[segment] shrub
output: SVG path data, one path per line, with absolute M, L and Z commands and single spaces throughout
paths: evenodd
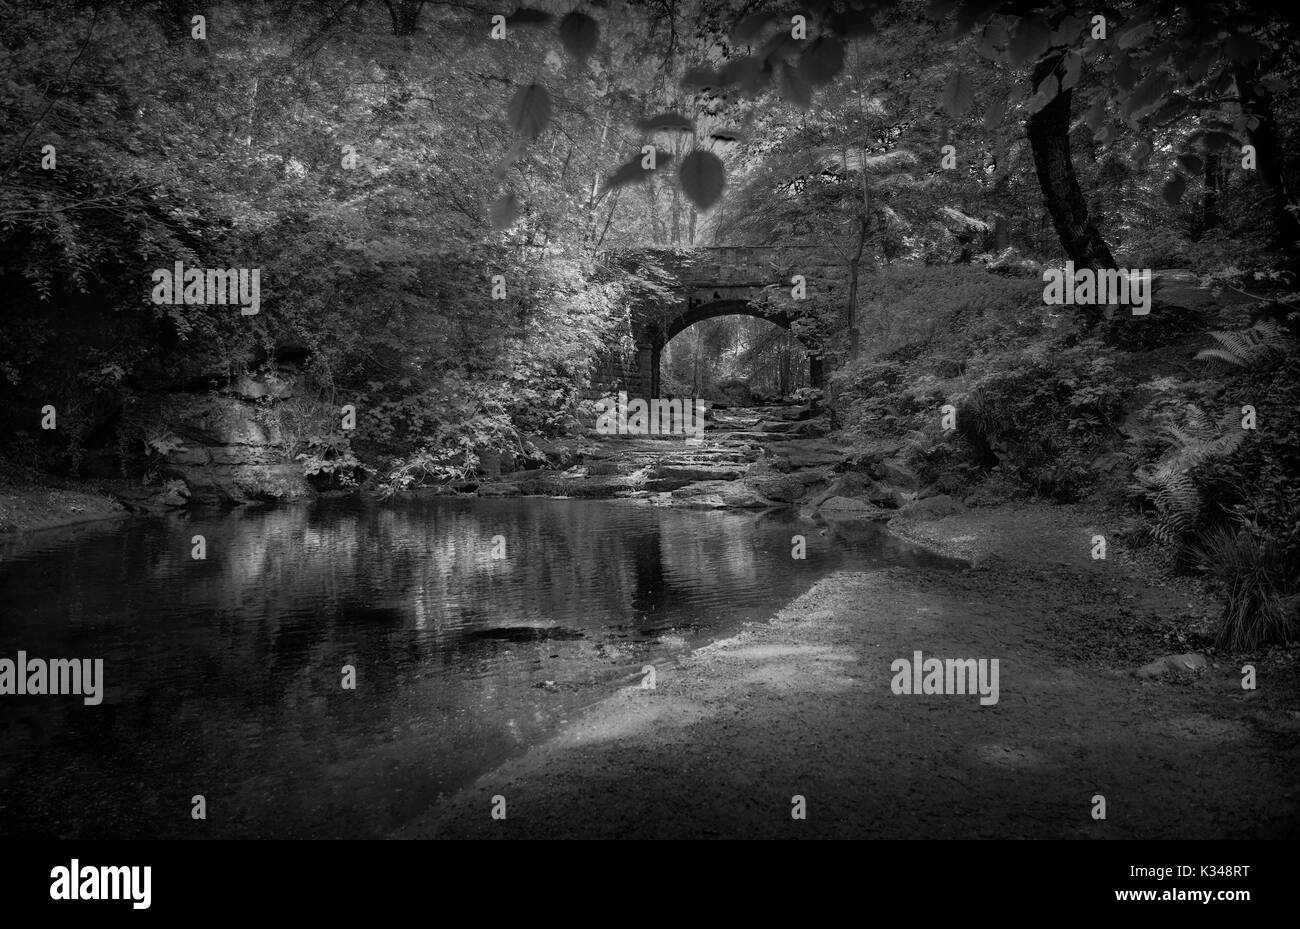
M 1292 640 L 1300 613 L 1300 561 L 1293 550 L 1248 528 L 1222 526 L 1207 535 L 1196 550 L 1203 567 L 1223 588 L 1226 599 L 1217 645 L 1235 651 L 1244 651 L 1275 643 L 1286 644 Z
M 903 265 L 893 265 L 862 277 L 859 286 L 857 323 L 861 343 L 870 355 L 883 355 L 905 346 L 926 346 L 938 338 L 964 332 L 969 334 L 972 326 L 986 317 L 1001 327 L 1009 321 L 1021 320 L 1035 329 L 1041 328 L 1042 310 L 1041 281 L 1027 277 L 1008 277 L 976 267 Z
M 1118 374 L 1111 359 L 1100 355 L 1096 342 L 1085 342 L 1071 348 L 1033 356 L 1014 355 L 985 359 L 966 391 L 953 400 L 959 408 L 959 424 L 974 445 L 985 444 L 999 460 L 1040 492 L 1062 499 L 1076 499 L 1097 477 L 1089 464 L 1116 433 L 1115 425 L 1123 413 L 1131 382 Z

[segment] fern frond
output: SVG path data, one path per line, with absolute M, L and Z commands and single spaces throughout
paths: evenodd
M 1237 366 L 1245 366 L 1245 362 L 1241 354 L 1229 350 L 1218 348 L 1209 348 L 1198 351 L 1195 357 L 1196 360 L 1214 360 L 1221 361 L 1227 364 Z
M 1261 320 L 1245 330 L 1231 331 L 1213 331 L 1208 334 L 1217 342 L 1219 346 L 1200 350 L 1195 357 L 1199 360 L 1217 360 L 1238 367 L 1256 367 L 1286 352 L 1290 345 L 1290 340 L 1286 331 L 1275 320 Z

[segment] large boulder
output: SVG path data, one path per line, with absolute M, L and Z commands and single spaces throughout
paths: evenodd
M 753 485 L 759 494 L 770 500 L 785 503 L 794 503 L 801 499 L 806 492 L 806 485 L 793 475 L 777 475 L 753 481 Z
M 828 485 L 812 496 L 808 502 L 814 506 L 819 506 L 825 501 L 833 497 L 858 497 L 873 483 L 862 475 L 851 472 L 834 476 Z
M 822 502 L 818 508 L 818 512 L 824 517 L 832 519 L 855 519 L 886 520 L 893 514 L 889 511 L 884 510 L 862 499 L 838 496 L 833 496 Z
M 873 483 L 865 490 L 864 495 L 868 502 L 885 509 L 898 509 L 906 503 L 904 495 L 895 489 L 879 483 Z

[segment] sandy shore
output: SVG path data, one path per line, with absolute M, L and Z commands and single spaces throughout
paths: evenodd
M 1130 672 L 1153 658 L 1187 649 L 1179 637 L 1214 605 L 1153 582 L 1117 553 L 1103 563 L 1088 556 L 1092 525 L 1076 509 L 1036 506 L 971 511 L 952 518 L 893 527 L 902 535 L 974 561 L 971 571 L 842 573 L 823 580 L 769 621 L 692 653 L 675 667 L 658 669 L 656 689 L 628 688 L 590 708 L 558 735 L 431 806 L 427 813 L 395 833 L 400 837 L 897 837 L 1257 838 L 1299 835 L 1300 668 L 1285 650 L 1252 657 L 1210 655 L 1210 667 L 1194 676 L 1141 681 Z M 1000 659 L 999 701 L 986 707 L 971 695 L 895 695 L 890 664 L 919 650 L 927 657 Z M 1259 689 L 1243 691 L 1239 668 L 1246 658 L 1258 665 Z M 806 820 L 791 818 L 796 795 L 805 798 Z M 505 797 L 506 819 L 491 817 L 496 796 Z M 1095 796 L 1105 796 L 1106 819 L 1094 819 Z

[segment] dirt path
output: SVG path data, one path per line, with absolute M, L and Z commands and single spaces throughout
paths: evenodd
M 1071 539 L 1086 530 L 1069 510 L 1028 507 L 1017 512 L 975 511 L 958 523 L 913 525 L 908 534 L 977 556 L 975 570 L 957 573 L 890 570 L 828 577 L 768 623 L 693 653 L 676 668 L 658 668 L 656 690 L 628 689 L 593 707 L 559 736 L 482 777 L 397 833 L 403 837 L 923 837 L 1256 838 L 1300 835 L 1297 793 L 1300 728 L 1300 673 L 1285 653 L 1258 659 L 1260 689 L 1242 691 L 1238 660 L 1219 659 L 1194 679 L 1140 681 L 1130 669 L 1171 650 L 1164 632 L 1188 607 L 1186 595 L 1145 584 L 1134 573 L 1073 560 Z M 999 703 L 981 707 L 976 696 L 894 695 L 890 662 L 919 650 L 928 658 L 999 658 Z M 1020 552 L 1040 534 L 1039 559 L 1005 557 L 1014 525 Z M 792 796 L 806 797 L 807 820 L 792 820 Z M 495 795 L 506 797 L 506 820 L 490 817 Z M 1106 820 L 1091 817 L 1096 794 L 1105 796 Z

